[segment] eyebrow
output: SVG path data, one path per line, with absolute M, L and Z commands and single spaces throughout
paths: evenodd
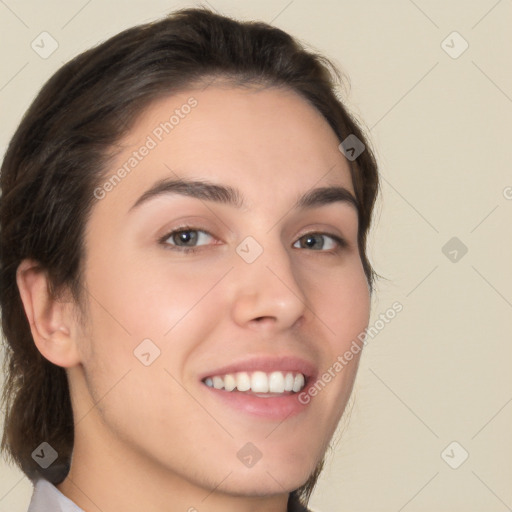
M 200 180 L 176 179 L 164 179 L 157 182 L 142 194 L 130 208 L 129 212 L 137 208 L 144 203 L 154 198 L 169 194 L 175 194 L 228 205 L 240 209 L 244 206 L 243 195 L 236 189 L 230 186 L 215 184 Z M 307 209 L 339 202 L 347 204 L 359 213 L 359 203 L 352 193 L 343 186 L 327 186 L 310 190 L 299 198 L 291 209 Z

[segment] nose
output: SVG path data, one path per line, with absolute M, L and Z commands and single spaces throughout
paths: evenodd
M 236 281 L 234 297 L 232 305 L 232 317 L 235 323 L 242 327 L 248 327 L 252 329 L 268 331 L 281 331 L 295 326 L 302 322 L 308 309 L 306 296 L 301 285 L 297 269 L 293 267 L 293 262 L 290 255 L 281 244 L 275 248 L 265 247 L 261 256 L 250 264 L 241 259 L 237 262 L 237 269 L 233 274 Z

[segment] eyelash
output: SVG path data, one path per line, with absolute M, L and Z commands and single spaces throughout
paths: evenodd
M 166 242 L 166 241 L 174 235 L 184 232 L 193 231 L 204 233 L 213 238 L 215 238 L 209 231 L 193 226 L 183 226 L 169 232 L 159 239 L 159 243 L 163 245 L 167 249 L 177 251 L 186 254 L 195 253 L 199 251 L 202 246 L 194 247 L 175 246 Z M 346 240 L 336 234 L 315 231 L 311 231 L 303 234 L 298 238 L 294 244 L 301 239 L 309 235 L 322 235 L 331 238 L 337 245 L 336 249 L 326 250 L 316 250 L 312 249 L 312 251 L 327 254 L 334 254 L 344 249 L 348 248 L 348 244 Z

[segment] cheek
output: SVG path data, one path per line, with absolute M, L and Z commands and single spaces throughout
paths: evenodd
M 344 410 L 351 393 L 363 348 L 360 335 L 364 332 L 368 325 L 370 310 L 370 296 L 366 278 L 362 266 L 354 260 L 353 264 L 347 265 L 337 271 L 324 276 L 317 276 L 316 283 L 311 295 L 313 309 L 319 320 L 318 325 L 322 326 L 324 337 L 323 355 L 319 375 L 311 395 L 317 411 L 316 415 L 326 427 L 328 437 L 332 434 Z
M 309 298 L 320 323 L 325 327 L 326 336 L 329 340 L 330 354 L 334 358 L 345 350 L 364 330 L 368 325 L 370 310 L 370 295 L 366 278 L 361 263 L 355 258 L 347 264 L 331 271 L 316 274 L 313 282 L 309 288 Z
M 159 357 L 174 368 L 213 328 L 219 317 L 219 310 L 227 310 L 227 306 L 220 302 L 224 299 L 217 292 L 216 288 L 220 278 L 229 271 L 229 266 L 218 265 L 213 269 L 206 265 L 188 265 L 174 262 L 170 263 L 162 259 L 158 261 L 139 261 L 119 258 L 104 265 L 100 273 L 92 271 L 88 277 L 90 289 L 96 300 L 91 299 L 92 311 L 91 321 L 95 331 L 95 344 L 101 346 L 97 349 L 116 355 L 116 365 L 132 364 L 135 359 L 133 351 L 145 340 L 150 340 L 157 348 L 152 347 L 152 343 L 144 342 L 151 350 L 160 351 Z
M 329 316 L 334 319 L 333 331 L 338 334 L 336 343 L 340 350 L 344 348 L 360 335 L 368 325 L 370 310 L 370 297 L 365 277 L 361 275 L 354 275 L 349 279 L 345 279 L 341 282 L 332 290 L 330 296 L 326 297 L 326 307 L 329 308 Z

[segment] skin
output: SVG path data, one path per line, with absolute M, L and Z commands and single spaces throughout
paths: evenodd
M 152 103 L 121 143 L 122 149 L 113 162 L 110 175 L 118 169 L 164 119 L 193 96 L 199 104 L 103 199 L 96 200 L 87 227 L 84 283 L 87 290 L 88 310 L 85 329 L 79 324 L 71 299 L 51 300 L 46 291 L 46 275 L 27 259 L 18 269 L 18 283 L 36 345 L 45 358 L 67 369 L 75 420 L 75 443 L 70 475 L 57 487 L 86 511 L 280 511 L 285 511 L 289 492 L 303 484 L 323 456 L 349 398 L 357 369 L 360 353 L 299 414 L 281 421 L 252 416 L 215 401 L 197 376 L 248 355 L 293 354 L 313 362 L 321 373 L 329 368 L 369 323 L 370 296 L 357 245 L 357 211 L 344 201 L 302 210 L 291 209 L 298 197 L 316 187 L 342 186 L 354 193 L 347 161 L 338 148 L 339 141 L 323 117 L 296 93 L 285 89 L 249 89 L 217 84 L 204 89 L 192 89 Z M 244 208 L 173 194 L 157 197 L 129 211 L 137 199 L 160 178 L 194 178 L 236 187 L 244 197 Z M 160 244 L 159 239 L 185 222 L 206 230 L 213 236 L 202 235 L 197 252 L 186 254 L 170 247 L 177 237 Z M 249 235 L 263 247 L 263 253 L 250 265 L 237 254 L 236 247 Z M 132 352 L 147 337 L 160 348 L 160 356 L 147 367 Z M 338 248 L 331 238 L 319 236 L 316 247 L 323 241 L 327 250 L 300 245 L 306 232 L 341 235 L 349 246 Z M 258 463 L 249 469 L 237 458 L 237 451 L 250 441 L 263 453 Z

